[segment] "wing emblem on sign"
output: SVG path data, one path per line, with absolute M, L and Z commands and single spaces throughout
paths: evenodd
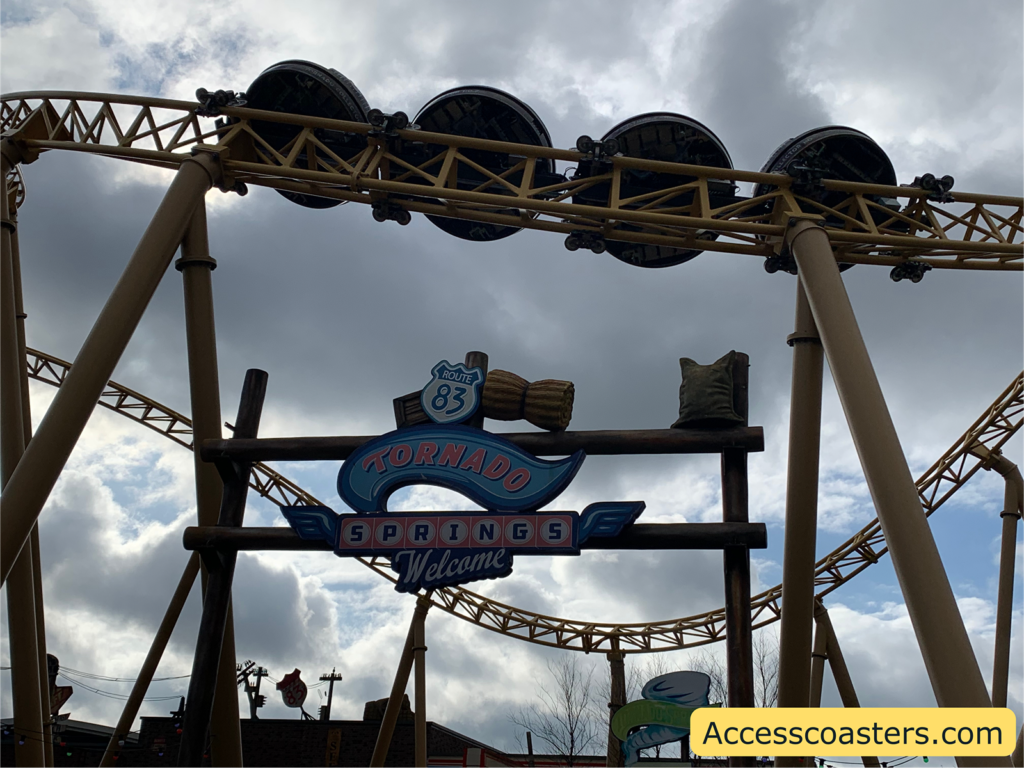
M 291 526 L 302 539 L 323 540 L 333 542 L 336 537 L 336 525 L 339 516 L 329 508 L 321 506 L 310 506 L 292 507 L 282 506 L 281 511 Z
M 581 514 L 579 541 L 580 545 L 590 537 L 615 537 L 628 525 L 635 521 L 645 508 L 645 502 L 599 502 L 588 505 Z

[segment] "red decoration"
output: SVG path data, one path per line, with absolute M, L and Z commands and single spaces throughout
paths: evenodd
M 300 677 L 300 671 L 296 668 L 293 672 L 286 675 L 275 687 L 281 691 L 285 705 L 292 708 L 300 708 L 306 699 L 307 691 L 307 687 Z

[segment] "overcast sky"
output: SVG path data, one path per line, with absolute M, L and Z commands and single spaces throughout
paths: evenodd
M 666 110 L 697 119 L 719 135 L 738 169 L 758 170 L 778 143 L 828 123 L 851 126 L 870 134 L 890 156 L 902 184 L 925 172 L 954 175 L 957 190 L 1022 195 L 1022 5 L 1018 2 L 734 2 L 304 3 L 302 13 L 264 1 L 148 3 L 5 0 L 0 15 L 2 92 L 61 89 L 192 99 L 197 87 L 244 90 L 264 68 L 283 59 L 305 59 L 338 69 L 353 80 L 373 107 L 413 114 L 436 94 L 457 85 L 484 84 L 508 90 L 534 107 L 560 148 L 642 112 Z M 485 350 L 492 368 L 576 382 L 573 429 L 664 428 L 676 419 L 680 356 L 708 364 L 733 348 L 751 355 L 750 419 L 765 429 L 766 451 L 750 457 L 752 519 L 768 522 L 770 549 L 754 553 L 756 592 L 781 580 L 784 496 L 795 280 L 787 274 L 768 275 L 757 258 L 713 252 L 667 270 L 642 270 L 588 251 L 568 252 L 557 234 L 527 231 L 483 245 L 451 238 L 418 215 L 408 227 L 374 222 L 366 205 L 307 211 L 262 188 L 242 199 L 212 191 L 208 201 L 224 417 L 232 420 L 245 368 L 262 368 L 270 374 L 262 435 L 373 434 L 393 429 L 392 398 L 422 387 L 436 361 Z M 186 560 L 180 532 L 196 520 L 189 453 L 156 435 L 106 411 L 96 413 L 41 517 L 48 648 L 70 669 L 134 678 Z M 931 271 L 920 284 L 891 282 L 887 268 L 859 266 L 843 275 L 899 435 L 916 477 L 973 422 L 1022 368 L 1022 273 Z M 278 679 L 297 666 L 309 683 L 335 666 L 345 676 L 334 696 L 334 717 L 360 718 L 364 701 L 387 695 L 414 602 L 360 565 L 332 555 L 241 554 L 234 593 L 238 659 L 254 659 Z M 72 361 L 171 179 L 169 173 L 102 158 L 52 152 L 24 170 L 29 196 L 19 215 L 29 345 Z M 723 605 L 720 554 L 708 553 L 517 558 L 513 575 L 477 589 L 517 606 L 572 619 L 639 622 L 685 616 Z M 552 652 L 486 632 L 436 610 L 428 616 L 428 717 L 493 746 L 515 748 L 508 710 L 534 700 Z M 934 701 L 890 561 L 885 559 L 827 599 L 863 706 L 931 706 Z M 936 537 L 986 679 L 991 673 L 1002 482 L 984 472 L 932 519 Z M 590 458 L 555 508 L 577 509 L 601 500 L 645 499 L 645 522 L 721 519 L 715 458 Z M 189 410 L 181 280 L 170 270 L 118 367 L 114 379 L 185 414 Z M 819 558 L 875 516 L 834 387 L 825 373 Z M 160 677 L 189 673 L 200 609 L 193 594 L 159 670 Z M 341 512 L 334 485 L 338 463 L 278 467 Z M 1009 704 L 1022 715 L 1021 548 L 1019 537 Z M 78 688 L 66 708 L 74 718 L 113 725 L 120 703 Z M 451 495 L 419 488 L 404 495 L 407 509 L 450 506 Z M 254 498 L 246 517 L 253 526 L 279 523 L 277 508 Z M 37 423 L 54 391 L 34 383 L 33 408 Z M 184 694 L 187 680 L 154 684 L 153 696 Z M 263 716 L 292 717 L 274 693 Z M 2 714 L 11 714 L 8 671 L 2 673 Z M 1023 460 L 1019 435 L 1005 449 L 1012 461 Z M 169 702 L 149 702 L 142 714 L 167 714 Z M 685 651 L 667 659 L 676 668 L 688 668 Z M 839 704 L 828 676 L 824 702 Z M 3 665 L 10 664 L 3 610 Z

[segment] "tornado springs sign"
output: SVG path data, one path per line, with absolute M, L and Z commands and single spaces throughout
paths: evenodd
M 589 505 L 583 512 L 537 512 L 567 488 L 586 457 L 583 450 L 556 462 L 539 459 L 498 435 L 452 423 L 398 429 L 365 443 L 344 462 L 338 478 L 338 494 L 356 513 L 339 515 L 328 507 L 282 506 L 282 513 L 302 538 L 327 540 L 339 556 L 385 555 L 398 575 L 396 590 L 406 592 L 505 576 L 512 571 L 513 555 L 575 555 L 590 536 L 615 536 L 644 510 L 644 502 L 606 502 Z M 412 484 L 434 485 L 457 491 L 486 509 L 480 512 L 388 513 L 386 503 L 394 491 Z M 421 397 L 426 411 L 429 398 L 440 412 L 442 396 L 462 402 L 455 417 L 468 418 L 476 407 L 483 372 L 442 362 L 433 368 L 434 378 Z M 468 391 L 459 391 L 462 381 Z

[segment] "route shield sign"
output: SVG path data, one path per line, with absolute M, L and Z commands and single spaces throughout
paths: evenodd
M 421 405 L 426 415 L 437 424 L 451 424 L 465 421 L 477 410 L 480 400 L 479 393 L 485 378 L 483 370 L 477 367 L 471 368 L 461 363 L 453 365 L 444 359 L 432 368 L 432 379 L 423 389 L 421 395 Z
M 276 688 L 281 691 L 284 702 L 286 706 L 294 708 L 300 708 L 306 699 L 307 691 L 307 685 L 301 680 L 300 671 L 296 668 L 293 672 L 285 675 L 279 683 L 277 683 Z

